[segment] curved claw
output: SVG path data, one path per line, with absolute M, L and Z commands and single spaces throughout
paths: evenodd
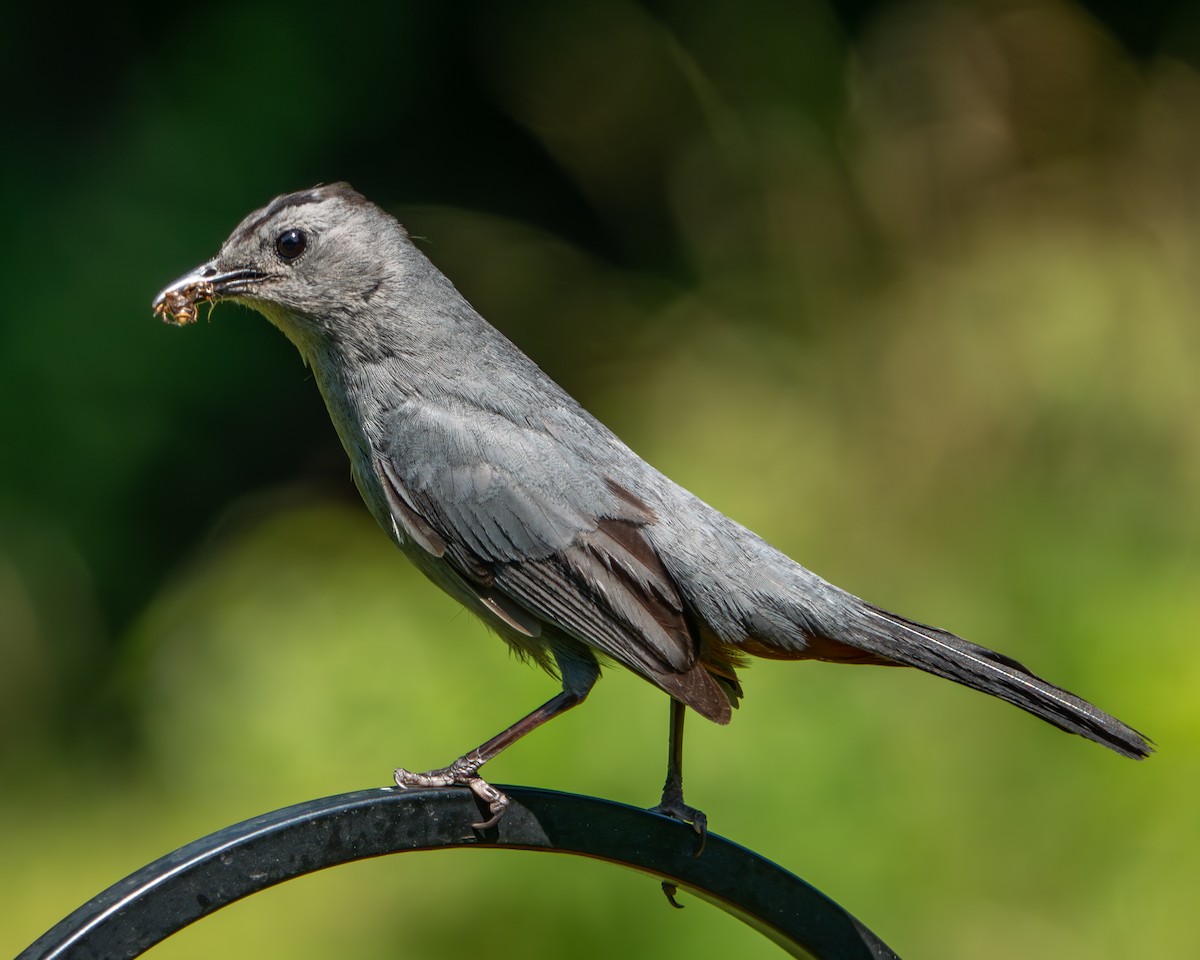
M 487 803 L 492 816 L 485 821 L 471 824 L 475 829 L 484 830 L 494 827 L 498 824 L 506 812 L 510 803 L 509 798 L 502 792 L 475 774 L 466 780 L 465 784 L 482 800 Z
M 500 804 L 498 805 L 489 805 L 493 815 L 488 820 L 480 822 L 474 822 L 471 824 L 472 828 L 482 831 L 490 829 L 497 826 L 508 808 L 506 804 Z

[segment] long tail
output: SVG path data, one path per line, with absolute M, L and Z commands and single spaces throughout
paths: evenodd
M 1041 679 L 1019 662 L 942 630 L 914 622 L 859 600 L 858 615 L 844 625 L 853 635 L 852 644 L 887 661 L 917 668 L 1005 700 L 1064 730 L 1093 740 L 1126 757 L 1141 759 L 1153 753 L 1153 744 L 1137 731 L 1086 701 Z

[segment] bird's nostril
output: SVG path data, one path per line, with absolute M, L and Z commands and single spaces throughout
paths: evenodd
M 210 278 L 216 275 L 217 272 L 214 266 L 208 265 L 203 268 L 200 275 L 206 278 Z

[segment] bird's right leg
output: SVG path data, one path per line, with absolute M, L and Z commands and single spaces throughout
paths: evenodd
M 670 725 L 667 775 L 661 801 L 652 811 L 691 824 L 697 835 L 696 857 L 703 852 L 707 834 L 707 818 L 703 812 L 686 804 L 683 795 L 682 776 L 684 723 L 686 707 L 682 702 L 672 698 L 670 702 Z

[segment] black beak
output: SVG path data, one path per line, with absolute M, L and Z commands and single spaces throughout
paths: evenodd
M 155 315 L 161 316 L 164 321 L 180 325 L 192 322 L 196 319 L 196 304 L 237 295 L 265 278 L 266 274 L 255 269 L 245 268 L 222 272 L 217 269 L 214 261 L 210 261 L 178 279 L 158 293 L 152 304 Z

